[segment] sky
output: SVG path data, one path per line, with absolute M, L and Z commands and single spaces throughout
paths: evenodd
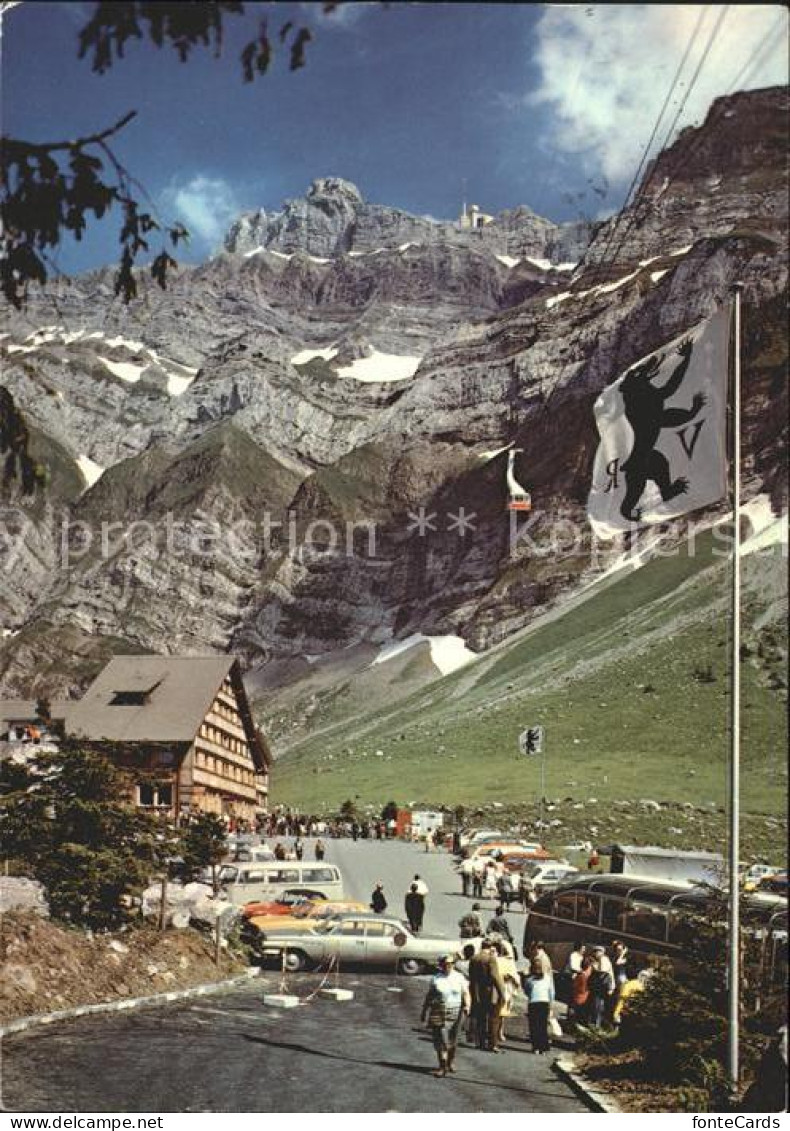
M 222 53 L 200 48 L 182 65 L 171 48 L 135 41 L 105 75 L 93 74 L 89 59 L 77 59 L 77 37 L 96 5 L 24 1 L 2 15 L 2 133 L 29 141 L 60 141 L 101 131 L 134 109 L 138 115 L 112 142 L 114 153 L 139 183 L 164 221 L 181 219 L 191 231 L 191 246 L 179 259 L 201 261 L 218 248 L 231 221 L 243 211 L 279 209 L 285 199 L 301 196 L 317 176 L 341 176 L 355 183 L 367 200 L 438 218 L 457 218 L 463 197 L 490 213 L 523 204 L 553 221 L 604 216 L 620 208 L 653 132 L 652 155 L 684 125 L 700 124 L 717 95 L 787 82 L 788 13 L 782 5 L 406 3 L 346 3 L 329 15 L 316 3 L 246 4 L 243 16 L 227 16 Z M 255 33 L 262 17 L 273 34 L 286 19 L 312 27 L 305 68 L 291 73 L 282 50 L 265 76 L 244 84 L 238 55 Z M 93 224 L 81 244 L 65 243 L 58 252 L 58 267 L 69 274 L 116 260 L 118 227 L 112 219 Z

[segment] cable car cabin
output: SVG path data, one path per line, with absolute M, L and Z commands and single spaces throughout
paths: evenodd
M 556 970 L 562 970 L 574 943 L 609 947 L 616 938 L 628 947 L 632 964 L 638 969 L 646 965 L 651 955 L 670 958 L 678 973 L 682 974 L 684 959 L 700 921 L 709 922 L 716 901 L 709 890 L 684 884 L 626 875 L 596 875 L 571 878 L 539 898 L 527 914 L 524 936 L 525 953 L 531 942 L 542 940 Z M 787 902 L 781 897 L 755 894 L 744 896 L 742 904 L 742 926 L 744 937 L 759 943 L 761 967 L 767 982 L 784 986 L 787 976 Z
M 523 495 L 510 498 L 507 504 L 508 511 L 515 511 L 530 512 L 532 508 L 531 496 L 524 491 Z
M 530 494 L 516 481 L 514 473 L 515 455 L 523 449 L 511 449 L 508 453 L 508 460 L 506 476 L 506 480 L 509 496 L 507 506 L 508 511 L 515 511 L 528 512 L 532 510 L 532 503 Z

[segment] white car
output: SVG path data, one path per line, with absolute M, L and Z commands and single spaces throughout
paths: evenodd
M 538 894 L 555 887 L 563 881 L 576 873 L 580 870 L 572 866 L 554 861 L 531 865 L 523 870 L 521 886 L 528 891 L 533 891 Z
M 487 830 L 471 829 L 461 834 L 460 839 L 460 846 L 462 850 L 468 849 L 488 839 L 501 838 L 505 835 L 498 830 Z
M 299 933 L 280 932 L 267 934 L 264 930 L 257 950 L 261 957 L 274 959 L 288 971 L 294 972 L 317 965 L 327 966 L 331 960 L 343 966 L 373 966 L 413 975 L 434 969 L 442 955 L 458 952 L 472 940 L 451 939 L 445 936 L 416 936 L 398 919 L 370 913 L 346 913 L 316 922 L 312 929 Z

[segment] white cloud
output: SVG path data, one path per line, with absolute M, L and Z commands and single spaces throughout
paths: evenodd
M 599 173 L 616 182 L 626 182 L 634 174 L 678 67 L 702 12 L 700 29 L 650 154 L 664 142 L 667 130 L 681 104 L 723 6 L 602 4 L 590 6 L 548 6 L 537 25 L 533 61 L 540 73 L 540 85 L 526 100 L 534 107 L 538 103 L 551 109 L 551 144 L 565 154 L 573 154 L 587 172 Z M 752 89 L 787 83 L 787 11 L 781 6 L 730 5 L 676 127 L 702 122 L 714 98 L 735 89 Z
M 212 247 L 219 242 L 230 224 L 242 210 L 231 185 L 221 178 L 197 174 L 184 184 L 172 182 L 165 191 L 165 211 L 169 219 L 182 221 L 189 230 L 195 242 L 199 240 Z

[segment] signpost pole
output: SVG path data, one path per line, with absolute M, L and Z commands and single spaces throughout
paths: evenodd
M 545 734 L 541 744 L 542 748 L 541 757 L 541 792 L 540 815 L 541 825 L 545 825 L 546 785 L 546 753 Z

